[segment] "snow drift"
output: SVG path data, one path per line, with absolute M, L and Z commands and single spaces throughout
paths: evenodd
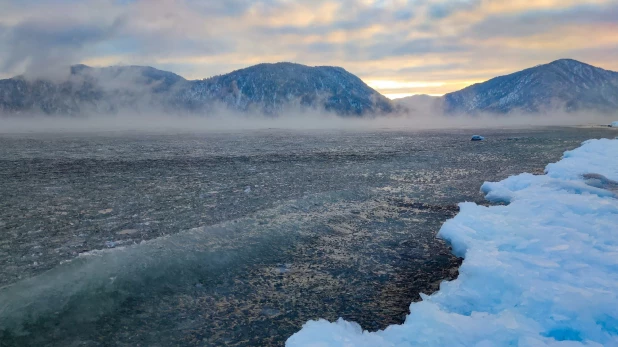
M 567 152 L 561 161 L 548 165 L 544 176 L 521 174 L 497 183 L 486 183 L 481 187 L 489 200 L 507 202 L 507 206 L 482 207 L 472 203 L 461 203 L 461 213 L 441 227 L 439 236 L 451 242 L 455 254 L 465 257 L 458 280 L 442 283 L 440 291 L 430 296 L 422 295 L 424 301 L 410 305 L 410 314 L 402 325 L 395 325 L 374 333 L 363 331 L 359 325 L 342 320 L 332 323 L 322 320 L 309 322 L 286 342 L 286 346 L 503 346 L 507 345 L 530 346 L 618 346 L 618 202 L 616 198 L 618 174 L 618 140 L 588 140 L 580 148 Z

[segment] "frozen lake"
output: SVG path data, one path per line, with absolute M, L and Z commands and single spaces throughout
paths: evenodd
M 419 292 L 435 292 L 441 280 L 455 277 L 460 262 L 435 235 L 443 222 L 456 214 L 458 201 L 485 202 L 478 189 L 484 181 L 497 181 L 522 172 L 541 173 L 547 163 L 557 161 L 565 150 L 575 148 L 585 139 L 615 136 L 609 129 L 546 128 L 525 130 L 413 131 L 288 131 L 278 130 L 208 134 L 44 134 L 0 135 L 0 345 L 100 346 L 105 345 L 149 346 L 280 345 L 309 319 L 343 317 L 373 331 L 402 321 Z M 485 142 L 470 142 L 473 132 L 487 137 Z

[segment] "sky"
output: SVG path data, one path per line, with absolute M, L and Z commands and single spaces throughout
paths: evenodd
M 0 0 L 0 78 L 6 78 L 24 73 L 44 75 L 67 65 L 81 63 L 93 66 L 128 65 L 147 65 L 174 72 L 188 79 L 200 79 L 229 72 L 263 62 L 289 61 L 314 66 L 340 66 L 360 77 L 369 85 L 390 98 L 419 94 L 441 95 L 487 79 L 562 58 L 571 58 L 611 70 L 618 70 L 618 0 L 338 0 L 221 0 Z

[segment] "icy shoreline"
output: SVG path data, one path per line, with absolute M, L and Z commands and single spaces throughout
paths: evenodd
M 507 202 L 507 206 L 482 207 L 472 203 L 461 203 L 461 213 L 444 224 L 438 235 L 451 243 L 455 254 L 465 257 L 458 280 L 442 283 L 440 291 L 410 306 L 411 313 L 402 325 L 395 325 L 376 333 L 363 332 L 359 325 L 342 320 L 332 323 L 322 320 L 309 322 L 297 333 L 288 339 L 286 346 L 496 346 L 509 345 L 532 346 L 599 346 L 618 345 L 618 203 L 615 183 L 618 179 L 618 140 L 587 140 L 580 148 L 566 152 L 561 161 L 547 166 L 545 175 L 520 174 L 496 183 L 486 183 L 481 187 L 488 200 Z

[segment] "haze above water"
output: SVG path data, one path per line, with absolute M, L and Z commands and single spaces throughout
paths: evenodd
M 329 113 L 308 110 L 287 112 L 280 116 L 265 116 L 260 114 L 238 113 L 227 110 L 205 115 L 178 115 L 162 114 L 156 110 L 151 113 L 123 113 L 115 115 L 102 115 L 78 117 L 63 117 L 44 115 L 24 115 L 17 117 L 0 117 L 0 133 L 57 132 L 90 132 L 121 131 L 171 133 L 178 132 L 213 132 L 235 130 L 276 129 L 325 129 L 349 129 L 353 130 L 394 129 L 422 130 L 427 129 L 515 128 L 542 126 L 561 126 L 606 125 L 616 120 L 614 116 L 590 112 L 572 113 L 558 112 L 538 114 L 523 113 L 466 115 L 448 115 L 425 109 L 392 114 L 358 117 L 344 117 Z

